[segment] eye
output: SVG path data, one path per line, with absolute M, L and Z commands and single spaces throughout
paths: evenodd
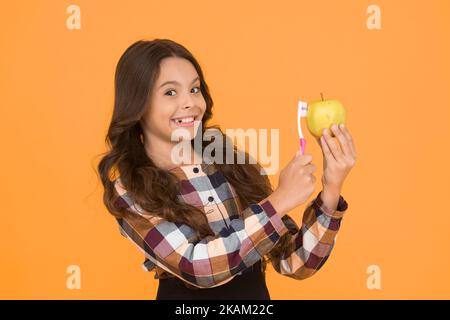
M 166 95 L 170 92 L 174 91 L 176 90 L 170 90 L 166 92 L 165 95 Z M 169 96 L 173 96 L 171 95 L 169 94 Z
M 168 91 L 164 94 L 166 95 L 173 96 L 173 95 L 167 93 L 174 91 L 176 90 L 172 89 Z M 200 87 L 195 87 L 193 88 L 196 89 L 197 88 L 199 90 L 195 93 L 199 93 L 200 91 Z

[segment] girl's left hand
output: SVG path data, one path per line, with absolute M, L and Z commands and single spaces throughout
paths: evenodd
M 351 136 L 346 126 L 340 128 L 335 124 L 333 124 L 332 129 L 340 144 L 336 143 L 329 131 L 325 129 L 321 137 L 316 139 L 322 149 L 323 157 L 323 174 L 322 179 L 323 189 L 328 188 L 340 191 L 346 177 L 355 164 L 356 162 L 356 150 Z

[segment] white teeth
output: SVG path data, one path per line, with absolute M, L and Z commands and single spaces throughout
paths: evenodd
M 194 118 L 192 117 L 187 117 L 189 118 L 178 119 L 174 120 L 178 123 L 188 123 L 194 121 Z

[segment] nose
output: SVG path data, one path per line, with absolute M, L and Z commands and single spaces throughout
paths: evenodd
M 182 109 L 183 109 L 187 110 L 192 108 L 194 105 L 193 99 L 190 97 L 188 97 L 184 102 Z

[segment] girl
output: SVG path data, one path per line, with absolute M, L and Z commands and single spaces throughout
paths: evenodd
M 299 280 L 308 278 L 318 271 L 329 257 L 343 216 L 348 206 L 340 193 L 345 178 L 355 163 L 356 155 L 350 134 L 346 128 L 333 130 L 341 145 L 335 144 L 330 134 L 326 133 L 318 140 L 323 152 L 324 162 L 323 189 L 304 211 L 301 228 L 286 213 L 304 203 L 314 191 L 315 167 L 311 162 L 313 156 L 296 154 L 280 173 L 278 187 L 273 191 L 267 175 L 261 174 L 261 164 L 250 164 L 250 157 L 245 151 L 245 164 L 228 164 L 206 161 L 175 164 L 170 153 L 178 142 L 172 140 L 172 133 L 182 128 L 187 134 L 184 138 L 192 148 L 194 160 L 198 153 L 193 146 L 196 135 L 209 129 L 216 129 L 227 142 L 227 137 L 218 126 L 206 126 L 212 115 L 213 101 L 198 62 L 184 46 L 167 39 L 156 39 L 152 41 L 139 41 L 130 46 L 121 57 L 116 68 L 114 109 L 106 140 L 111 149 L 100 161 L 98 168 L 104 188 L 104 202 L 109 212 L 116 217 L 121 233 L 135 244 L 145 255 L 144 268 L 148 271 L 154 271 L 159 283 L 156 299 L 270 299 L 265 280 L 265 266 L 269 261 L 278 273 Z M 211 142 L 201 140 L 202 153 Z M 239 151 L 233 144 L 232 152 L 235 157 Z M 195 130 L 194 123 L 200 123 L 202 130 Z M 228 151 L 223 147 L 223 155 Z

